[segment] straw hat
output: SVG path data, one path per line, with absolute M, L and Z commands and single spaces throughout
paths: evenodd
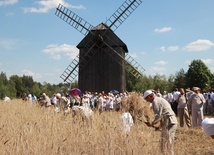
M 198 87 L 193 87 L 193 91 L 196 91 L 201 89 Z

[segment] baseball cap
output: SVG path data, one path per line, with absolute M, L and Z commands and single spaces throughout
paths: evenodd
M 146 91 L 145 91 L 143 96 L 144 98 L 144 99 L 148 96 L 152 94 L 153 94 L 152 90 L 148 90 Z

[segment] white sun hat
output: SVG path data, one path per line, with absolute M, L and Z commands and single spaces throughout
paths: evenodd
M 193 91 L 196 91 L 201 89 L 198 87 L 193 87 Z
M 144 99 L 148 96 L 152 94 L 153 94 L 152 90 L 148 90 L 146 91 L 145 91 L 143 96 L 144 98 Z
M 210 136 L 214 135 L 214 118 L 205 118 L 202 122 L 202 127 L 204 132 L 209 136 Z
M 59 98 L 62 96 L 60 95 L 62 94 L 58 93 L 57 92 L 56 97 L 60 97 Z

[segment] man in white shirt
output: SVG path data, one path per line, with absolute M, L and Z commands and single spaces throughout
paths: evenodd
M 176 88 L 173 94 L 173 99 L 174 101 L 172 105 L 172 108 L 176 115 L 176 117 L 178 113 L 177 112 L 177 107 L 178 105 L 177 100 L 180 94 L 180 91 L 179 93 L 178 88 Z
M 191 124 L 189 114 L 187 105 L 187 101 L 184 89 L 182 88 L 180 88 L 180 94 L 177 100 L 178 106 L 178 114 L 180 122 L 180 127 L 184 127 L 184 120 L 185 118 L 186 125 L 189 127 L 191 127 Z
M 169 153 L 173 155 L 174 154 L 174 150 L 173 147 L 175 134 L 177 127 L 178 122 L 176 117 L 175 114 L 171 108 L 170 104 L 164 99 L 160 97 L 158 97 L 150 90 L 146 90 L 148 91 L 144 92 L 144 99 L 148 102 L 152 103 L 152 108 L 154 112 L 155 116 L 154 120 L 151 122 L 147 122 L 145 123 L 149 126 L 154 126 L 156 123 L 161 122 L 161 128 L 162 128 L 161 132 L 160 147 L 163 154 L 165 154 Z
M 202 123 L 201 125 L 203 118 L 203 103 L 204 105 L 206 101 L 203 95 L 203 94 L 200 93 L 200 88 L 197 87 L 193 87 L 193 89 L 194 93 L 188 98 L 188 102 L 191 104 L 192 108 L 192 123 L 193 127 L 201 127 Z

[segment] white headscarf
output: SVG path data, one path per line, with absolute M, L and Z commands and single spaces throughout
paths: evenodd
M 131 129 L 131 126 L 132 128 L 134 121 L 133 123 L 133 119 L 130 113 L 128 112 L 124 112 L 121 117 L 121 119 L 124 131 L 127 133 L 129 133 Z
M 205 118 L 202 122 L 202 127 L 205 133 L 210 136 L 214 135 L 214 118 Z

